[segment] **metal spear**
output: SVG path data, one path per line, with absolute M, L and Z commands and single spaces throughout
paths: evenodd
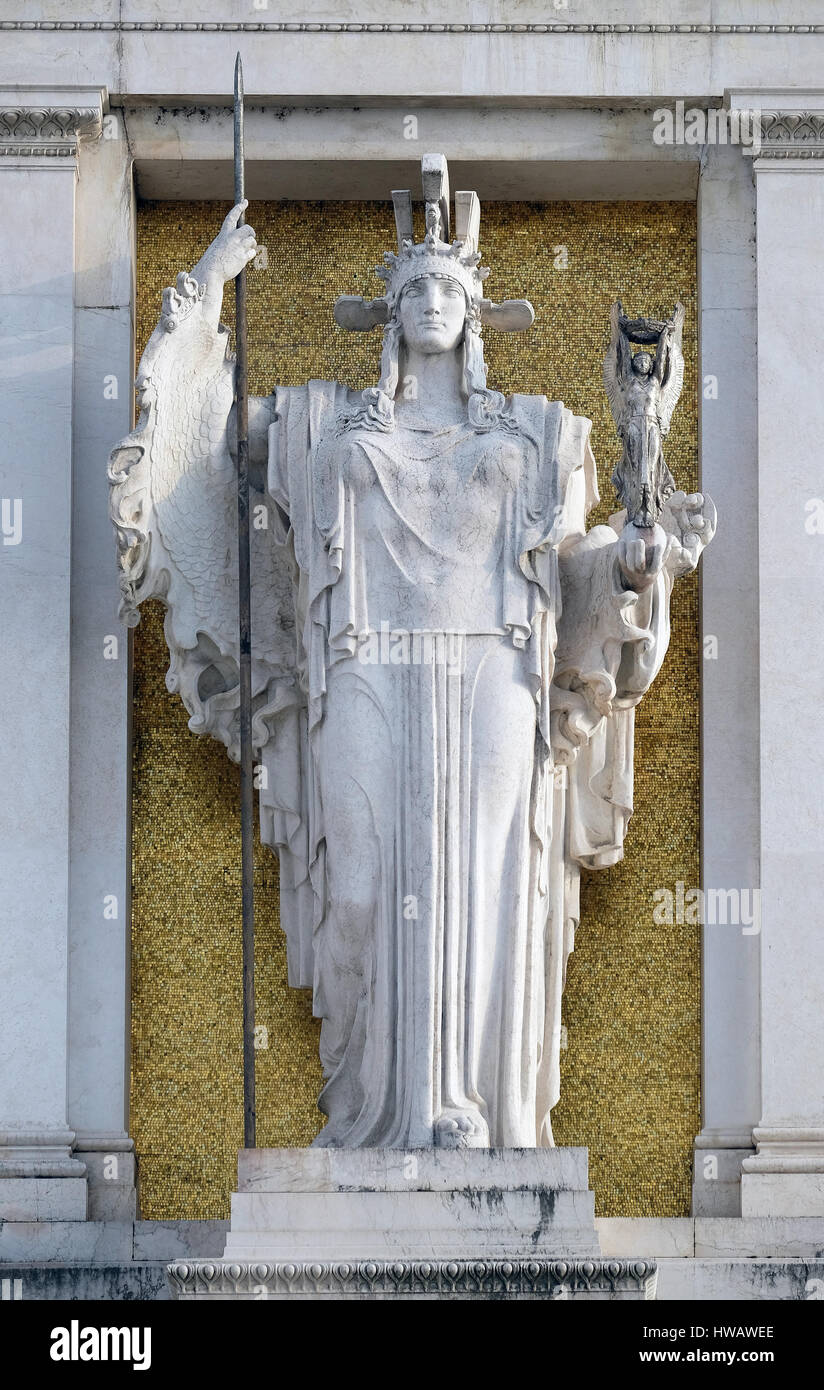
M 239 626 L 241 831 L 243 1025 L 244 1148 L 256 1147 L 255 1059 L 254 901 L 253 784 L 251 642 L 251 605 L 247 349 L 246 268 L 236 276 L 236 408 L 237 430 Z M 237 53 L 234 81 L 234 200 L 237 205 L 245 199 L 244 140 L 244 95 L 241 56 Z M 242 214 L 238 225 L 246 221 Z

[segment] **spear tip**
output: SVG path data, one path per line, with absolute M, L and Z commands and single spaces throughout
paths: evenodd
M 235 100 L 242 100 L 244 94 L 242 61 L 239 50 L 236 57 L 234 76 L 234 92 Z

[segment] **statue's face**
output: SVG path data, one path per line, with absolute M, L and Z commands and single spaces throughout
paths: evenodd
M 455 280 L 433 276 L 426 276 L 407 285 L 402 294 L 398 313 L 405 342 L 410 349 L 428 354 L 432 354 L 454 350 L 462 340 L 466 311 L 466 299 L 462 287 Z
M 644 377 L 649 375 L 653 366 L 653 359 L 649 353 L 643 351 L 635 354 L 632 359 L 632 368 L 636 375 Z

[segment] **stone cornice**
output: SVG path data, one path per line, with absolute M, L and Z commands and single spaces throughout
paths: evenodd
M 70 157 L 76 154 L 78 139 L 84 136 L 95 136 L 100 133 L 101 117 L 99 109 L 92 107 L 12 107 L 0 109 L 0 156 L 18 155 L 32 157 Z
M 759 159 L 824 159 L 824 112 L 813 112 L 806 110 L 762 110 L 760 114 L 761 142 L 758 154 Z
M 495 34 L 571 36 L 582 35 L 706 35 L 715 36 L 738 35 L 797 35 L 824 34 L 824 24 L 702 23 L 469 23 L 280 22 L 274 21 L 248 22 L 205 22 L 183 21 L 5 20 L 0 22 L 0 31 L 92 31 L 188 33 L 261 33 L 338 34 L 342 33 L 377 34 Z
M 79 141 L 84 138 L 96 138 L 101 134 L 105 95 L 101 89 L 41 88 L 0 88 L 0 157 L 24 159 L 72 159 L 76 154 Z

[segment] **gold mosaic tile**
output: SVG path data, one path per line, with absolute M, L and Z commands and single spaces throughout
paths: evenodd
M 569 1047 L 562 1054 L 562 1099 L 553 1116 L 557 1143 L 587 1145 L 599 1214 L 675 1216 L 689 1213 L 691 1142 L 699 1127 L 700 995 L 698 927 L 657 927 L 651 918 L 655 888 L 699 883 L 698 662 L 697 583 L 693 575 L 675 587 L 671 646 L 661 675 L 637 714 L 635 808 L 623 864 L 585 878 L 581 921 L 564 1004 Z M 222 747 L 189 734 L 182 704 L 166 692 L 162 610 L 149 604 L 134 639 L 132 1048 L 132 1129 L 138 1153 L 142 1215 L 159 1219 L 227 1216 L 242 1128 L 238 781 Z M 483 208 L 482 244 L 492 298 L 529 297 L 538 314 L 531 334 L 485 335 L 490 384 L 506 391 L 545 392 L 591 418 L 603 500 L 594 519 L 603 521 L 616 506 L 609 478 L 618 450 L 601 378 L 611 300 L 621 298 L 630 312 L 666 317 L 679 296 L 687 307 L 685 387 L 666 452 L 679 486 L 694 488 L 697 468 L 695 207 L 690 204 L 560 203 L 551 205 L 489 204 Z M 378 379 L 379 335 L 346 334 L 333 324 L 331 309 L 337 293 L 380 293 L 370 269 L 393 244 L 391 204 L 266 204 L 249 210 L 269 266 L 249 273 L 250 386 L 256 394 L 318 376 L 364 386 Z M 278 925 L 275 857 L 257 847 L 257 1021 L 268 1029 L 269 1048 L 257 1053 L 259 1144 L 307 1145 L 319 1128 L 317 1030 L 307 993 L 287 989 L 284 938 Z M 225 204 L 141 205 L 138 220 L 138 350 L 142 350 L 159 314 L 161 290 L 198 259 L 225 216 Z M 230 286 L 223 317 L 234 319 Z

